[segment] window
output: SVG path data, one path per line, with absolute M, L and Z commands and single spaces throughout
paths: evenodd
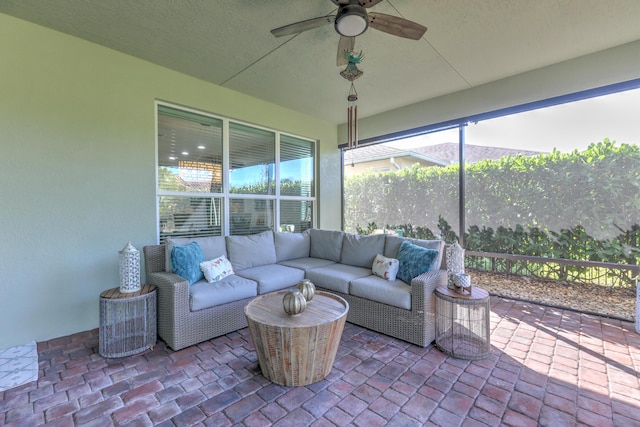
M 280 228 L 284 231 L 303 231 L 312 227 L 313 220 L 313 207 L 311 201 L 315 195 L 314 164 L 314 144 L 310 141 L 284 135 L 281 137 L 280 152 L 280 173 L 279 186 L 281 198 L 280 207 Z
M 168 237 L 183 237 L 252 234 L 284 225 L 283 230 L 300 232 L 312 227 L 315 208 L 315 142 L 283 133 L 201 113 L 158 103 L 158 151 L 157 186 L 159 229 L 159 240 L 162 244 Z
M 275 179 L 274 175 L 275 169 L 275 133 L 231 122 L 229 126 L 230 134 L 230 189 L 232 193 L 271 195 L 275 195 Z
M 223 157 L 222 120 L 160 105 L 158 111 L 158 204 L 160 241 L 163 242 L 167 236 L 201 236 L 218 235 L 222 234 L 223 184 Z
M 314 146 L 312 142 L 284 135 L 281 137 L 280 156 L 280 187 L 281 195 L 291 196 L 310 197 L 314 197 Z

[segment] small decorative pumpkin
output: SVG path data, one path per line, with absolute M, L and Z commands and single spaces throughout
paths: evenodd
M 307 303 L 305 298 L 301 292 L 297 290 L 293 290 L 286 293 L 283 298 L 283 303 L 284 311 L 289 315 L 296 315 L 302 313 L 306 308 Z
M 303 280 L 299 282 L 297 286 L 307 302 L 311 301 L 313 298 L 315 294 L 315 285 L 308 279 L 303 279 Z

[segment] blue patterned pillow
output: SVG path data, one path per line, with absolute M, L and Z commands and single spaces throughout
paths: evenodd
M 396 277 L 408 284 L 411 284 L 411 280 L 415 277 L 432 269 L 435 262 L 439 255 L 439 251 L 432 249 L 428 249 L 418 246 L 407 241 L 403 241 L 398 252 L 397 258 L 399 262 L 399 269 Z
M 204 278 L 203 273 L 199 264 L 205 261 L 203 252 L 197 242 L 193 242 L 183 246 L 174 246 L 171 252 L 171 260 L 173 272 L 188 280 L 190 285 Z

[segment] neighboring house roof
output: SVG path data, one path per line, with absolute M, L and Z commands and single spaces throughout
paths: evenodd
M 186 191 L 192 192 L 203 193 L 214 191 L 212 189 L 212 184 L 210 180 L 206 181 L 202 180 L 188 180 L 178 175 L 175 178 L 177 183 L 182 186 L 186 188 Z
M 345 155 L 345 162 L 352 163 L 365 163 L 388 158 L 408 156 L 415 157 L 418 162 L 444 166 L 453 163 L 457 163 L 459 159 L 459 147 L 458 143 L 449 142 L 440 144 L 418 147 L 407 150 L 395 148 L 382 144 L 361 147 L 352 151 Z M 491 147 L 468 144 L 465 144 L 465 161 L 468 163 L 474 163 L 485 159 L 496 160 L 506 156 L 514 156 L 518 155 L 531 156 L 542 154 L 542 152 L 498 147 Z
M 518 155 L 531 156 L 536 156 L 544 152 L 497 147 L 483 146 L 469 144 L 465 144 L 465 161 L 468 163 L 474 163 L 485 159 L 496 160 L 506 156 L 514 156 Z M 459 159 L 459 143 L 450 142 L 429 146 L 420 147 L 413 150 L 419 153 L 436 158 L 448 163 L 457 163 Z
M 423 154 L 414 149 L 409 150 L 396 148 L 383 144 L 377 144 L 375 145 L 367 146 L 348 151 L 345 157 L 345 162 L 352 163 L 365 163 L 392 158 L 405 157 L 413 157 L 421 163 L 426 163 L 443 166 L 447 165 L 448 163 L 429 155 Z

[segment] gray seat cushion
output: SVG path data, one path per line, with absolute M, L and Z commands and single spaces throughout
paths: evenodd
M 299 269 L 276 264 L 271 264 L 247 269 L 235 272 L 237 275 L 255 281 L 258 285 L 257 289 L 259 295 L 295 286 L 304 278 L 304 271 Z
M 217 282 L 209 284 L 206 280 L 202 280 L 191 285 L 189 289 L 190 297 L 190 307 L 191 311 L 195 311 L 243 299 L 257 296 L 257 282 L 235 275 L 230 275 Z
M 398 279 L 392 282 L 386 280 L 374 275 L 353 280 L 350 285 L 350 294 L 356 296 L 404 309 L 411 310 L 411 286 Z
M 319 287 L 347 294 L 349 293 L 349 283 L 353 280 L 371 275 L 371 268 L 365 268 L 352 266 L 341 264 L 334 264 L 329 266 L 313 269 L 306 272 L 306 278 L 311 280 L 317 287 Z
M 335 262 L 330 260 L 319 258 L 304 257 L 306 258 L 301 258 L 284 261 L 279 263 L 281 265 L 300 269 L 306 272 L 312 269 L 323 267 L 331 265 L 336 264 Z

